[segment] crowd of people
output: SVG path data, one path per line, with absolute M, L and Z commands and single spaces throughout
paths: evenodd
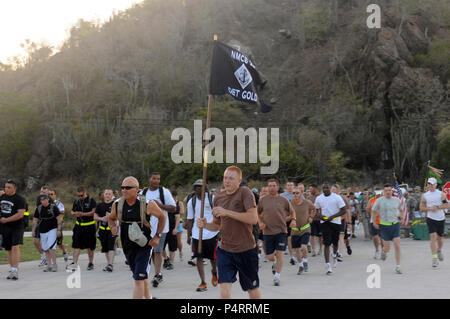
M 445 194 L 438 189 L 436 179 L 430 178 L 424 192 L 418 187 L 405 191 L 406 211 L 399 198 L 393 196 L 393 185 L 386 184 L 382 187 L 361 189 L 360 187 L 341 189 L 340 185 L 327 183 L 306 186 L 289 181 L 282 187 L 277 179 L 269 179 L 265 187 L 250 189 L 242 177 L 242 172 L 237 166 L 230 166 L 224 171 L 222 188 L 209 190 L 201 179 L 194 181 L 192 192 L 181 201 L 176 191 L 161 186 L 160 173 L 152 173 L 147 187 L 141 187 L 137 179 L 131 176 L 125 178 L 121 185 L 121 196 L 111 189 L 104 189 L 97 200 L 89 196 L 84 187 L 77 187 L 77 196 L 70 213 L 74 220 L 72 243 L 73 252 L 70 258 L 63 242 L 64 205 L 58 200 L 54 189 L 44 185 L 36 201 L 36 208 L 32 216 L 32 237 L 36 249 L 41 255 L 40 267 L 46 272 L 57 272 L 56 248 L 61 248 L 65 262 L 72 260 L 65 270 L 77 271 L 80 252 L 87 249 L 89 262 L 86 270 L 94 271 L 94 256 L 98 239 L 106 260 L 105 272 L 114 272 L 114 257 L 122 249 L 135 282 L 133 298 L 152 298 L 149 283 L 156 289 L 163 283 L 162 267 L 169 273 L 174 267 L 177 250 L 180 262 L 184 262 L 182 234 L 186 229 L 186 243 L 191 246 L 191 255 L 187 262 L 197 268 L 200 282 L 195 291 L 202 292 L 208 289 L 204 264 L 211 263 L 211 285 L 220 287 L 220 298 L 230 298 L 232 284 L 237 281 L 237 274 L 242 289 L 248 292 L 250 298 L 260 298 L 258 271 L 263 262 L 272 262 L 273 286 L 280 286 L 284 257 L 289 254 L 289 264 L 298 266 L 298 276 L 310 271 L 308 257 L 323 256 L 326 275 L 331 275 L 338 262 L 342 262 L 344 249 L 348 255 L 352 254 L 351 242 L 359 226 L 363 228 L 364 240 L 373 240 L 375 259 L 386 260 L 393 241 L 395 260 L 395 273 L 402 274 L 401 261 L 400 230 L 404 214 L 410 214 L 411 220 L 417 217 L 416 212 L 424 216 L 428 226 L 433 267 L 437 267 L 443 259 L 443 238 L 445 234 L 445 213 L 449 206 Z M 16 181 L 8 180 L 0 194 L 1 215 L 0 222 L 1 246 L 7 251 L 10 269 L 7 280 L 19 280 L 20 247 L 23 243 L 24 229 L 30 217 L 25 199 L 17 193 Z M 150 280 L 151 267 L 155 276 Z M 206 190 L 202 202 L 202 187 Z

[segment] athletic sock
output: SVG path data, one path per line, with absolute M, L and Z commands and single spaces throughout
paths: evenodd
M 276 279 L 279 279 L 280 278 L 280 274 L 276 272 L 274 276 L 275 276 Z
M 18 270 L 18 268 L 11 267 L 11 270 L 12 272 L 15 271 L 17 272 Z
M 305 263 L 309 262 L 308 261 L 308 259 L 307 258 L 303 258 L 302 260 L 302 264 Z
M 438 258 L 437 254 L 433 254 L 432 257 L 434 258 Z

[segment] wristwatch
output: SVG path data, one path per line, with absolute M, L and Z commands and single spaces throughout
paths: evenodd
M 155 236 L 158 236 L 160 239 L 162 236 L 162 234 L 160 233 L 156 233 Z

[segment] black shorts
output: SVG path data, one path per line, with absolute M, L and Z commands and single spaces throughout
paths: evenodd
M 292 244 L 292 248 L 294 249 L 299 248 L 303 245 L 307 245 L 309 242 L 310 237 L 311 233 L 309 232 L 307 232 L 300 236 L 293 235 L 291 238 Z
M 320 220 L 313 220 L 313 222 L 311 224 L 311 236 L 315 236 L 320 237 L 322 236 L 321 225 Z
M 338 244 L 341 225 L 330 222 L 325 222 L 321 224 L 321 228 L 323 237 L 323 245 L 328 246 L 332 245 L 337 246 Z
M 113 236 L 110 230 L 105 230 L 99 229 L 99 230 L 98 234 L 101 245 L 101 252 L 103 253 L 107 253 L 110 251 L 114 251 L 115 249 L 115 245 L 116 237 L 118 236 Z
M 444 237 L 445 229 L 445 219 L 441 221 L 438 221 L 428 218 L 426 220 L 428 228 L 430 234 L 433 233 L 437 233 L 438 236 L 443 237 Z
M 233 283 L 237 280 L 236 276 L 239 272 L 239 280 L 242 290 L 246 291 L 255 289 L 259 287 L 258 266 L 258 255 L 255 249 L 251 249 L 240 253 L 233 253 L 225 251 L 218 247 L 217 250 L 217 266 L 219 283 Z
M 3 225 L 3 241 L 2 245 L 5 249 L 6 251 L 10 251 L 13 246 L 22 245 L 23 245 L 24 227 L 23 223 L 20 223 L 20 225 L 11 227 L 6 224 Z
M 264 241 L 266 249 L 266 254 L 269 255 L 274 254 L 275 250 L 284 252 L 286 250 L 287 238 L 287 234 L 285 233 L 278 233 L 280 234 L 268 235 L 264 235 Z
M 86 249 L 95 250 L 97 241 L 96 236 L 96 225 L 83 226 L 75 225 L 73 231 L 72 244 L 72 248 L 77 249 Z
M 200 255 L 197 253 L 199 240 L 193 238 L 192 244 L 192 248 L 193 256 L 196 257 L 213 260 L 216 260 L 217 246 L 218 241 L 217 238 L 217 234 L 216 236 L 210 239 L 204 240 L 202 240 L 202 251 Z
M 291 235 L 291 228 L 289 226 L 291 222 L 291 221 L 287 222 L 286 221 L 287 229 L 287 237 L 290 237 Z
M 151 258 L 152 247 L 145 245 L 147 246 L 136 248 L 131 248 L 124 249 L 124 254 L 131 271 L 132 271 L 134 280 L 144 280 L 148 279 L 150 270 Z
M 171 252 L 175 252 L 178 248 L 178 244 L 177 235 L 173 235 L 172 231 L 169 231 L 166 235 L 164 245 L 164 250 L 168 244 L 169 247 L 169 251 Z
M 352 217 L 351 224 L 354 225 L 356 224 L 357 217 L 352 215 Z

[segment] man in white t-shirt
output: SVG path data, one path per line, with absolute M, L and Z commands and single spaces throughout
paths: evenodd
M 191 197 L 187 203 L 187 223 L 188 233 L 192 233 L 192 246 L 193 256 L 197 258 L 197 267 L 201 282 L 195 291 L 206 291 L 207 287 L 204 270 L 203 258 L 209 259 L 211 263 L 212 280 L 211 281 L 214 287 L 218 285 L 218 281 L 216 259 L 216 251 L 218 240 L 218 235 L 219 231 L 210 231 L 203 227 L 202 240 L 202 250 L 199 255 L 198 251 L 199 235 L 200 231 L 195 220 L 199 219 L 201 215 L 201 211 L 202 203 L 201 199 L 202 183 L 203 185 L 201 178 L 193 184 L 195 195 Z M 208 223 L 213 221 L 212 209 L 213 207 L 214 196 L 205 191 L 204 217 Z
M 420 206 L 420 211 L 427 213 L 427 224 L 430 236 L 430 246 L 432 254 L 432 267 L 436 267 L 439 265 L 439 261 L 443 261 L 443 256 L 442 252 L 445 223 L 445 214 L 444 210 L 450 206 L 447 202 L 445 193 L 442 192 L 437 189 L 437 180 L 433 177 L 428 179 L 428 191 L 422 195 Z
M 155 270 L 155 275 L 152 281 L 153 287 L 157 287 L 162 282 L 163 278 L 161 271 L 162 261 L 162 253 L 166 235 L 169 230 L 169 226 L 168 211 L 172 212 L 176 211 L 176 204 L 171 194 L 170 190 L 160 186 L 160 174 L 155 172 L 150 175 L 149 182 L 149 187 L 142 192 L 142 195 L 146 197 L 146 202 L 153 200 L 164 213 L 166 220 L 163 232 L 160 237 L 159 245 L 153 249 L 152 259 Z M 158 221 L 158 219 L 152 216 L 150 221 L 151 227 L 151 236 L 155 237 Z
M 318 196 L 315 201 L 315 206 L 317 210 L 317 215 L 320 219 L 321 223 L 321 229 L 323 238 L 324 250 L 324 254 L 326 265 L 326 274 L 332 274 L 332 269 L 329 261 L 330 253 L 330 246 L 333 245 L 333 252 L 332 256 L 334 260 L 333 266 L 335 267 L 337 263 L 337 257 L 338 245 L 340 230 L 341 219 L 340 217 L 346 214 L 346 205 L 341 197 L 331 192 L 330 184 L 324 183 L 322 187 L 323 194 Z

